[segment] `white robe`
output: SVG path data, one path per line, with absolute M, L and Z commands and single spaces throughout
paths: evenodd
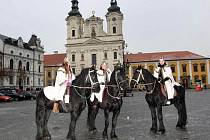
M 172 74 L 172 71 L 170 67 L 166 65 L 166 67 L 165 65 L 162 69 L 162 75 L 164 80 L 166 77 L 169 77 L 170 79 L 166 81 L 165 82 L 166 89 L 168 94 L 168 99 L 173 99 L 175 91 L 174 86 L 175 85 L 180 86 L 180 84 L 176 82 L 175 82 L 174 78 Z M 159 76 L 160 67 L 156 67 L 154 71 L 154 77 L 159 78 L 158 76 Z
M 65 93 L 68 81 L 69 82 L 71 83 L 75 78 L 75 75 L 72 73 L 71 75 L 67 74 L 66 73 L 64 68 L 62 67 L 60 67 L 57 72 L 56 80 L 55 82 L 55 86 L 49 86 L 44 88 L 44 93 L 46 97 L 50 100 L 54 100 L 57 101 L 59 100 L 63 101 L 63 97 Z
M 103 70 L 99 70 L 97 71 L 97 75 L 98 81 L 100 84 L 100 89 L 99 93 L 94 93 L 94 91 L 91 95 L 91 98 L 90 99 L 92 103 L 94 101 L 94 97 L 96 97 L 100 103 L 101 101 L 102 103 L 104 88 L 105 90 L 105 85 L 104 85 L 106 82 L 109 82 L 110 81 L 111 73 L 112 73 L 110 69 L 108 69 L 107 72 L 107 79 L 108 81 L 106 81 L 106 76 L 103 72 Z M 104 83 L 104 84 L 103 84 L 100 83 Z

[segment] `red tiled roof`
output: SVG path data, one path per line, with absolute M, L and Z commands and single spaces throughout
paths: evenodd
M 136 62 L 153 61 L 157 61 L 160 59 L 158 58 L 164 57 L 165 60 L 173 60 L 194 59 L 202 59 L 206 57 L 187 51 L 175 51 L 173 52 L 162 52 L 146 53 L 130 54 L 125 54 L 125 62 Z
M 48 54 L 44 55 L 44 65 L 47 66 L 60 66 L 61 65 L 63 61 L 66 56 L 66 53 L 63 53 L 59 54 Z

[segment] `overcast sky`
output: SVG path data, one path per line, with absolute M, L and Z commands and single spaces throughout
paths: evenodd
M 118 0 L 118 4 L 121 8 L 124 15 L 124 25 L 123 29 L 124 33 L 124 38 L 128 45 L 127 51 L 132 52 L 144 52 L 167 51 L 187 50 L 206 56 L 210 56 L 210 0 Z M 46 53 L 51 53 L 56 50 L 60 52 L 65 52 L 66 34 L 66 24 L 65 19 L 71 8 L 70 0 L 1 0 L 0 5 L 0 34 L 6 35 L 15 38 L 22 36 L 24 41 L 27 42 L 32 34 L 36 34 L 42 40 L 42 44 L 44 45 Z M 105 20 L 105 16 L 111 0 L 79 0 L 79 5 L 80 11 L 84 18 L 91 17 L 93 9 L 96 12 L 95 15 L 101 17 Z

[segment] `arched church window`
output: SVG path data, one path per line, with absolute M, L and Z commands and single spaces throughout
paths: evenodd
M 116 27 L 114 25 L 113 30 L 113 34 L 116 34 Z
M 75 30 L 72 30 L 72 37 L 75 37 Z

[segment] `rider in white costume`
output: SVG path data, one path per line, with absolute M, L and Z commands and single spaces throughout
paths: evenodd
M 168 94 L 168 99 L 166 103 L 166 105 L 170 105 L 171 104 L 171 100 L 174 98 L 175 88 L 174 90 L 174 85 L 180 86 L 180 84 L 176 82 L 175 82 L 174 78 L 172 74 L 172 70 L 171 70 L 170 66 L 166 65 L 164 58 L 160 58 L 159 61 L 159 63 L 157 67 L 155 68 L 154 73 L 154 77 L 156 77 L 159 81 L 163 81 L 166 87 L 166 90 Z
M 100 92 L 98 93 L 93 93 L 92 92 L 91 97 L 90 99 L 92 103 L 94 101 L 94 97 L 96 97 L 100 103 L 101 101 L 102 103 L 104 88 L 105 90 L 105 84 L 110 81 L 111 74 L 111 70 L 108 68 L 108 64 L 106 62 L 102 62 L 102 65 L 101 63 L 100 68 L 97 72 L 97 77 L 100 84 Z
M 72 71 L 70 65 L 70 63 L 66 57 L 65 58 L 63 62 L 62 67 L 60 67 L 57 71 L 56 79 L 55 82 L 55 86 L 49 86 L 44 88 L 44 92 L 46 97 L 51 100 L 58 101 L 58 103 L 62 106 L 63 110 L 66 110 L 65 105 L 63 101 L 64 95 L 66 92 L 67 86 L 71 86 L 72 81 L 75 79 L 75 76 Z

